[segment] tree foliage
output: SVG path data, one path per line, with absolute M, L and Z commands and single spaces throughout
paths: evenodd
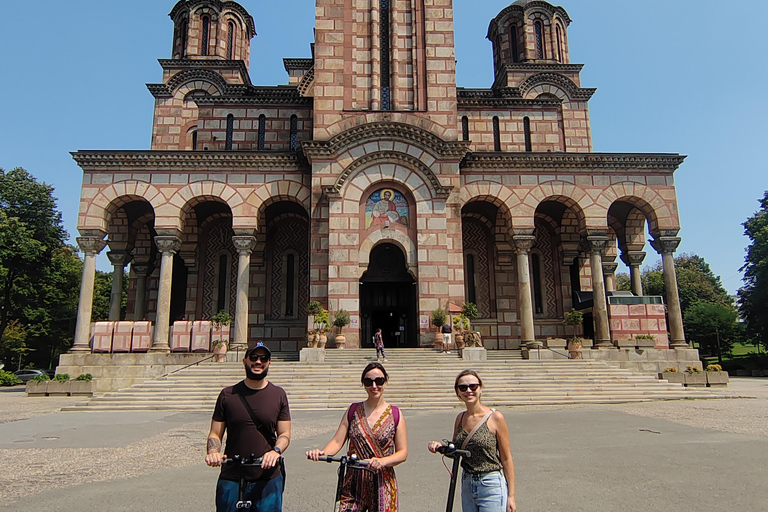
M 744 273 L 744 285 L 738 292 L 740 312 L 745 321 L 748 335 L 760 341 L 768 350 L 768 190 L 760 201 L 760 209 L 751 217 L 744 222 L 745 233 L 751 242 L 747 249 L 745 264 L 741 269 Z
M 684 314 L 684 321 L 687 338 L 698 345 L 702 355 L 725 355 L 730 354 L 733 344 L 739 336 L 737 325 L 738 314 L 734 306 L 700 301 L 691 305 Z

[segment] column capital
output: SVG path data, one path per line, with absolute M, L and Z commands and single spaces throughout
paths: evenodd
M 579 255 L 578 249 L 574 250 L 563 249 L 562 253 L 563 255 L 563 266 L 571 266 Z
M 255 247 L 257 241 L 255 236 L 233 236 L 232 240 L 236 250 L 241 254 L 246 253 L 250 254 Z
M 87 255 L 96 255 L 100 253 L 106 245 L 107 242 L 101 238 L 97 237 L 87 236 L 77 237 L 76 240 L 81 250 Z
M 123 267 L 129 263 L 132 260 L 133 256 L 130 252 L 122 250 L 118 251 L 111 251 L 107 252 L 107 256 L 113 266 L 118 266 Z
M 630 267 L 635 266 L 639 267 L 643 262 L 646 256 L 646 253 L 642 251 L 626 251 L 621 254 L 620 258 L 626 265 Z
M 651 241 L 652 247 L 660 254 L 673 254 L 677 249 L 681 241 L 681 237 L 669 237 L 661 236 Z
M 535 243 L 535 236 L 531 235 L 516 235 L 512 237 L 516 253 L 528 253 Z
M 602 263 L 604 275 L 614 275 L 618 267 L 618 263 L 614 262 L 604 262 Z
M 610 238 L 606 236 L 587 236 L 586 239 L 587 245 L 589 249 L 592 253 L 601 253 L 607 249 Z
M 134 262 L 131 264 L 131 268 L 136 276 L 140 276 L 145 277 L 149 274 L 149 264 L 146 262 Z
M 154 240 L 157 247 L 160 252 L 164 253 L 168 252 L 175 253 L 181 248 L 181 241 L 178 237 L 174 236 L 156 236 Z

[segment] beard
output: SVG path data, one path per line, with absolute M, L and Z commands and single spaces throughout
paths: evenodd
M 260 374 L 255 373 L 251 370 L 249 366 L 246 365 L 245 369 L 247 378 L 251 380 L 255 380 L 258 381 L 262 380 L 267 377 L 268 372 L 268 368 L 264 368 Z

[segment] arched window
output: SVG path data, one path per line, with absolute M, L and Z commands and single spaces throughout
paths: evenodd
M 561 27 L 558 23 L 556 26 L 556 34 L 557 42 L 556 40 L 557 50 L 557 56 L 558 62 L 563 63 L 563 58 L 562 35 Z
M 233 149 L 233 141 L 234 121 L 234 117 L 231 113 L 227 117 L 226 133 L 226 137 L 225 150 L 229 151 Z
M 518 44 L 517 27 L 513 25 L 510 30 L 510 49 L 512 61 L 514 63 L 519 63 L 519 51 Z
M 463 116 L 462 119 L 462 136 L 464 141 L 469 141 L 469 121 L 467 116 Z
M 200 52 L 201 56 L 207 56 L 208 54 L 210 33 L 210 18 L 207 16 L 203 16 L 201 22 L 202 20 L 202 28 L 201 47 Z
M 290 119 L 290 148 L 293 152 L 297 149 L 298 131 L 298 124 L 297 115 L 293 114 Z
M 296 255 L 292 253 L 287 253 L 285 261 L 285 317 L 293 317 L 295 313 L 296 281 Z
M 500 130 L 500 126 L 499 119 L 496 115 L 493 118 L 493 129 L 494 147 L 494 151 L 501 152 Z
M 188 27 L 188 22 L 186 19 L 181 22 L 180 29 L 179 53 L 180 59 L 185 58 L 186 54 L 187 39 Z
M 264 114 L 260 114 L 258 122 L 258 150 L 265 150 L 265 143 L 266 121 L 266 117 Z
M 215 314 L 221 311 L 228 311 L 227 299 L 229 294 L 227 293 L 228 289 L 229 263 L 229 257 L 225 254 L 220 254 L 218 264 L 218 272 L 216 296 Z
M 541 267 L 539 255 L 533 252 L 530 254 L 531 264 L 531 268 L 534 305 L 535 314 L 544 314 L 543 305 L 543 296 L 541 284 Z
M 526 116 L 523 120 L 524 128 L 525 150 L 527 152 L 531 152 L 532 150 L 531 135 L 530 118 Z
M 544 59 L 546 54 L 546 50 L 544 34 L 544 30 L 543 23 L 538 20 L 534 22 L 534 24 L 536 45 L 537 59 Z
M 380 70 L 381 80 L 381 111 L 387 111 L 391 109 L 390 69 L 390 0 L 380 0 L 380 56 L 381 66 Z
M 466 273 L 467 301 L 477 304 L 476 297 L 475 266 L 475 256 L 472 254 L 466 254 Z
M 227 55 L 227 60 L 232 60 L 234 56 L 235 34 L 235 25 L 231 20 L 228 24 Z

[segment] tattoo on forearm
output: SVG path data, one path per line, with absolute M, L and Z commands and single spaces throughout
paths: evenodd
M 208 438 L 207 443 L 207 453 L 217 453 L 221 451 L 221 448 L 222 444 L 220 440 L 215 438 Z

